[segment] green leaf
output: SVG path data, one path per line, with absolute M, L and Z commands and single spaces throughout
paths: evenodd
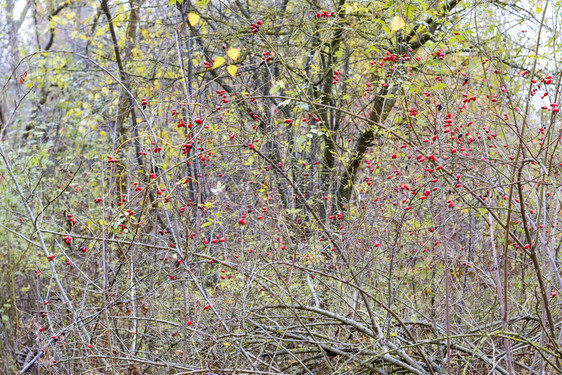
M 299 147 L 308 139 L 306 135 L 302 135 L 297 138 L 297 142 L 296 143 L 298 147 L 299 145 Z

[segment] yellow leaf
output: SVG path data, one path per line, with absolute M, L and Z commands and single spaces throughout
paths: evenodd
M 106 132 L 102 130 L 101 132 L 100 130 L 100 135 L 103 136 L 107 135 L 106 134 Z
M 542 8 L 539 6 L 536 7 L 536 11 L 539 15 L 542 11 Z
M 224 64 L 225 60 L 224 58 L 219 56 L 219 57 L 216 58 L 212 68 L 214 69 L 219 67 Z
M 227 53 L 228 57 L 235 61 L 237 60 L 240 54 L 240 53 L 239 49 L 232 48 L 227 51 Z
M 394 16 L 391 22 L 391 29 L 392 31 L 396 31 L 399 30 L 405 26 L 405 21 L 399 16 Z
M 236 74 L 238 69 L 236 65 L 230 65 L 227 67 L 227 71 L 233 78 Z
M 191 26 L 195 26 L 199 21 L 200 20 L 200 16 L 198 14 L 194 13 L 189 13 L 188 16 L 188 21 Z

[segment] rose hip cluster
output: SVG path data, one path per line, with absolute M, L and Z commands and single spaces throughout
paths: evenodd
M 271 55 L 271 51 L 267 50 L 269 51 L 265 51 L 262 55 L 262 62 L 265 63 L 269 62 L 273 57 Z
M 333 80 L 333 84 L 337 84 L 339 81 L 339 72 L 336 70 L 334 70 Z
M 250 29 L 252 33 L 255 33 L 259 31 L 260 29 L 261 24 L 262 26 L 262 22 L 263 21 L 259 20 L 254 23 L 251 24 Z
M 334 11 L 330 12 L 326 11 L 322 11 L 324 12 L 320 12 L 316 13 L 316 18 L 327 18 L 332 16 L 336 13 Z
M 432 52 L 431 55 L 435 58 L 439 58 L 437 59 L 443 60 L 445 58 L 445 54 L 443 53 L 441 49 L 440 49 L 436 52 Z

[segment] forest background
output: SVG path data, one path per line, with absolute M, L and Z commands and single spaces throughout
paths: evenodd
M 0 5 L 0 197 L 0 330 L 1 373 L 112 374 L 562 374 L 562 317 L 560 297 L 561 198 L 561 1 L 447 0 L 381 1 L 369 0 L 127 0 L 1 0 Z

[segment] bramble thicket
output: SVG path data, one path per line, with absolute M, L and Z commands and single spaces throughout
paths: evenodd
M 0 372 L 7 374 L 553 374 L 562 373 L 561 248 L 562 157 L 561 84 L 562 64 L 561 1 L 447 0 L 390 1 L 364 0 L 141 0 L 115 1 L 3 0 L 0 4 L 0 63 L 2 95 L 0 102 L 0 268 Z

